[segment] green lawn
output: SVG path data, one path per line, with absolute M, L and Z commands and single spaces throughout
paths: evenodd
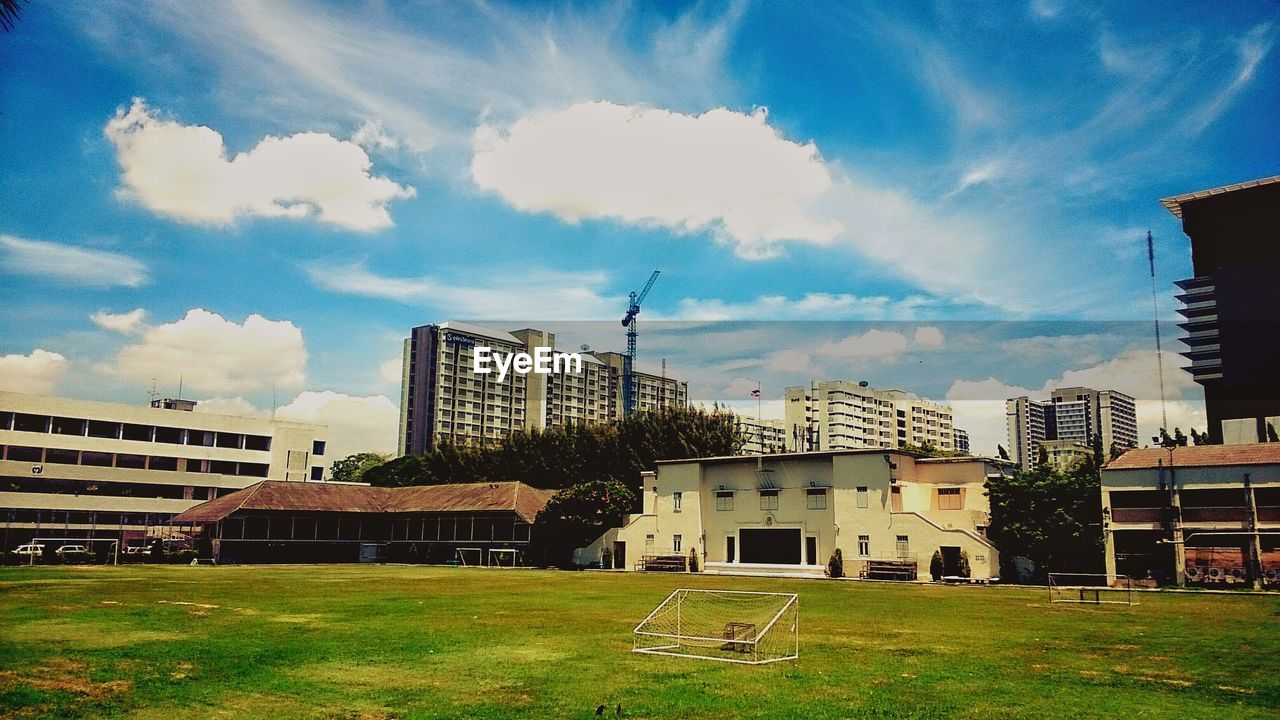
M 624 717 L 1123 718 L 1275 718 L 1280 712 L 1280 599 L 1199 594 L 1144 594 L 1137 608 L 1049 605 L 1042 591 L 652 574 L 622 574 L 388 566 L 244 567 L 133 566 L 116 568 L 7 568 L 0 571 L 0 717 L 275 718 L 592 717 L 597 705 L 622 706 Z M 798 592 L 801 604 L 801 659 L 752 667 L 631 653 L 631 628 L 677 586 Z

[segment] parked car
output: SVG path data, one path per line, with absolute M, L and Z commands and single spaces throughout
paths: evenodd
M 36 556 L 38 557 L 43 555 L 45 547 L 43 544 L 29 543 L 20 546 L 13 551 L 15 555 L 25 557 Z
M 149 548 L 144 545 L 129 545 L 124 548 L 124 554 L 129 555 L 134 555 L 145 554 Z
M 83 555 L 88 554 L 88 549 L 83 545 L 75 544 L 61 545 L 55 552 L 60 558 L 64 558 L 68 556 Z

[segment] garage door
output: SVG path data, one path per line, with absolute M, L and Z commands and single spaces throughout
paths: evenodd
M 790 564 L 801 565 L 801 529 L 741 529 L 739 533 L 740 539 L 740 562 L 749 563 Z

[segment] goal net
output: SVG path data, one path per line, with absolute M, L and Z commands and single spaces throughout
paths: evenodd
M 522 558 L 518 549 L 504 549 L 496 548 L 488 550 L 488 555 L 489 565 L 495 567 L 515 567 L 523 565 Z
M 633 652 L 708 659 L 747 664 L 762 664 L 798 658 L 798 598 L 796 594 L 735 591 L 678 589 L 673 592 L 635 628 L 633 635 Z
M 470 566 L 484 566 L 484 550 L 481 548 L 465 548 L 459 547 L 456 551 L 457 558 L 460 564 L 465 567 Z
M 1134 605 L 1138 604 L 1132 580 L 1130 576 L 1086 573 L 1056 573 L 1050 572 L 1048 576 L 1050 603 L 1105 604 Z

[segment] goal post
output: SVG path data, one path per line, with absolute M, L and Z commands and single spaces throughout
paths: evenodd
M 494 548 L 488 550 L 488 558 L 489 566 L 494 567 L 517 567 L 523 565 L 523 559 L 519 550 L 512 548 Z
M 1048 590 L 1051 604 L 1060 603 L 1089 604 L 1101 605 L 1105 604 L 1134 606 L 1138 604 L 1132 578 L 1126 575 L 1098 573 L 1071 573 L 1049 572 L 1048 577 Z
M 484 548 L 470 547 L 460 547 L 456 549 L 456 555 L 460 565 L 464 567 L 479 566 L 483 566 L 485 557 Z
M 763 664 L 798 658 L 798 633 L 799 617 L 797 594 L 720 590 L 676 589 L 633 630 L 633 652 L 714 660 L 745 664 Z

